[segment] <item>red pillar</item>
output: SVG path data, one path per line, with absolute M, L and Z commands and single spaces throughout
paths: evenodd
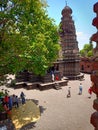
M 96 32 L 96 33 L 92 35 L 91 40 L 92 41 L 96 42 L 96 47 L 94 49 L 94 56 L 92 66 L 93 68 L 91 76 L 92 85 L 92 89 L 95 94 L 96 94 L 96 98 L 93 102 L 93 108 L 97 111 L 95 112 L 91 115 L 91 121 L 90 119 L 91 124 L 96 128 L 93 130 L 98 130 L 98 32 Z M 97 31 L 98 31 L 98 2 L 96 3 L 95 3 L 93 7 L 93 11 L 96 13 L 96 17 L 93 19 L 92 24 L 92 25 L 96 27 Z

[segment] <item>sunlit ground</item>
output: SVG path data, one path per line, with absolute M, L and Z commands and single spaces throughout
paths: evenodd
M 37 106 L 33 101 L 29 100 L 25 102 L 27 103 L 23 105 L 22 104 L 18 107 L 20 108 L 13 108 L 12 113 L 12 117 L 11 117 L 14 124 L 17 130 L 19 129 L 23 126 L 29 124 L 27 123 L 36 122 L 38 119 L 39 121 L 40 115 L 40 111 L 38 106 L 37 108 Z

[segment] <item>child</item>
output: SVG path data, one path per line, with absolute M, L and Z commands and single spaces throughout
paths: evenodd
M 68 90 L 67 98 L 70 97 L 71 97 L 71 93 L 70 88 L 72 87 L 69 87 Z
M 82 83 L 80 83 L 79 88 L 79 95 L 83 94 L 82 93 L 83 88 L 82 87 Z

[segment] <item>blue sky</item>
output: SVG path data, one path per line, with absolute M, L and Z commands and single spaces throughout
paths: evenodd
M 67 0 L 67 6 L 68 6 L 72 9 L 73 13 L 72 12 L 72 17 L 74 21 L 76 30 L 78 45 L 79 49 L 81 50 L 83 48 L 84 44 L 89 43 L 89 40 L 92 35 L 93 34 L 97 32 L 97 29 L 93 26 L 92 25 L 92 20 L 96 17 L 96 13 L 93 12 L 93 5 L 97 2 L 98 2 L 97 0 Z M 61 12 L 66 5 L 66 1 L 64 0 L 47 0 L 47 2 L 49 6 L 47 9 L 49 17 L 53 18 L 55 21 L 56 25 L 60 25 L 59 24 L 61 20 L 61 16 L 62 18 Z M 97 44 L 93 43 L 94 46 Z

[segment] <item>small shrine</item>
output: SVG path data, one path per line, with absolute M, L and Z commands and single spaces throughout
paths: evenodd
M 96 47 L 94 49 L 94 55 L 92 63 L 92 72 L 91 76 L 92 86 L 92 91 L 96 94 L 96 98 L 93 102 L 93 107 L 95 110 L 95 111 L 91 116 L 91 120 L 90 120 L 92 125 L 93 125 L 95 129 L 93 130 L 98 130 L 98 2 L 96 3 L 95 3 L 93 7 L 93 11 L 96 13 L 96 17 L 93 19 L 92 24 L 92 25 L 96 27 L 97 31 L 96 33 L 91 36 L 91 41 L 97 42 L 96 43 Z

